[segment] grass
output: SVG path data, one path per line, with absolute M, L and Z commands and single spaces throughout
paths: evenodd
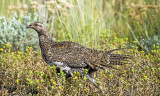
M 51 37 L 58 41 L 73 41 L 81 44 L 88 47 L 98 49 L 105 50 L 117 48 L 122 47 L 126 47 L 130 42 L 134 48 L 127 51 L 122 50 L 118 53 L 130 54 L 134 57 L 130 64 L 122 66 L 116 66 L 120 71 L 116 70 L 108 69 L 110 71 L 106 72 L 99 70 L 95 75 L 95 79 L 97 79 L 99 84 L 102 86 L 106 95 L 160 95 L 160 76 L 159 78 L 160 70 L 160 53 L 158 44 L 159 39 L 154 40 L 149 39 L 155 36 L 159 36 L 160 25 L 159 12 L 159 2 L 156 0 L 130 0 L 126 1 L 108 0 L 94 0 L 90 1 L 86 0 L 68 0 L 63 2 L 60 0 L 56 0 L 56 2 L 48 2 L 48 0 L 38 0 L 44 2 L 37 2 L 26 0 L 16 0 L 12 1 L 8 0 L 1 0 L 0 5 L 2 5 L 0 9 L 0 15 L 8 18 L 12 18 L 14 12 L 21 13 L 25 15 L 28 13 L 38 13 L 39 21 L 43 22 L 48 28 L 50 32 Z M 0 95 L 63 95 L 75 95 L 92 95 L 96 96 L 98 95 L 102 95 L 93 85 L 87 82 L 85 78 L 80 78 L 79 73 L 75 73 L 74 77 L 68 80 L 65 79 L 65 74 L 62 72 L 56 74 L 56 70 L 54 66 L 50 66 L 45 63 L 42 59 L 41 54 L 38 50 L 34 50 L 32 46 L 28 47 L 25 52 L 17 50 L 10 50 L 13 45 L 8 45 L 11 43 L 2 45 L 0 48 L 0 78 Z M 148 46 L 149 53 L 144 52 Z M 149 42 L 146 45 L 143 41 Z
M 1 0 L 1 11 L 1 15 L 8 17 L 11 17 L 13 12 L 23 13 L 26 14 L 29 12 L 34 13 L 34 12 L 38 12 L 39 16 L 39 21 L 40 21 L 46 24 L 50 24 L 48 26 L 52 35 L 60 40 L 70 40 L 75 41 L 89 47 L 101 48 L 98 44 L 99 42 L 100 34 L 104 32 L 106 34 L 108 34 L 108 39 L 112 39 L 113 35 L 116 34 L 118 38 L 119 37 L 124 38 L 128 38 L 130 43 L 133 43 L 136 39 L 140 41 L 144 39 L 147 40 L 151 37 L 154 36 L 159 36 L 159 32 L 158 31 L 160 27 L 158 26 L 160 26 L 158 22 L 160 21 L 159 16 L 159 5 L 158 7 L 159 2 L 156 0 L 149 1 L 147 0 L 139 0 L 138 2 L 135 0 L 124 1 L 122 2 L 120 1 L 116 2 L 116 0 L 92 0 L 92 2 L 88 1 L 80 0 L 82 1 L 76 0 L 68 0 L 66 1 L 58 0 L 55 2 L 51 2 L 44 0 L 39 0 L 39 2 L 31 1 L 27 0 L 14 0 L 14 2 L 12 2 L 8 0 Z M 129 23 L 134 33 L 135 34 L 131 34 L 131 31 L 129 27 L 127 27 L 127 23 L 128 25 Z M 89 41 L 90 42 L 94 43 L 91 45 L 87 45 L 90 44 Z M 153 43 L 157 45 L 157 42 L 153 42 Z M 141 47 L 144 49 L 145 45 Z M 136 38 L 134 38 L 134 35 L 135 35 Z M 6 11 L 9 10 L 11 11 Z

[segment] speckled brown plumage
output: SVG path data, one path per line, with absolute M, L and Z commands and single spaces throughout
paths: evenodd
M 34 22 L 27 27 L 35 30 L 38 34 L 39 39 L 39 43 L 41 50 L 42 56 L 46 63 L 52 66 L 53 65 L 54 65 L 58 68 L 63 70 L 65 73 L 71 75 L 69 76 L 73 76 L 73 72 L 76 71 L 81 73 L 82 74 L 84 73 L 84 69 L 88 69 L 89 73 L 88 71 L 87 78 L 96 86 L 98 86 L 92 76 L 92 73 L 96 71 L 100 68 L 105 70 L 104 66 L 105 67 L 110 67 L 113 65 L 120 65 L 125 64 L 127 60 L 129 57 L 128 55 L 112 54 L 111 53 L 112 51 L 116 51 L 115 50 L 103 51 L 92 49 L 91 49 L 84 47 L 81 45 L 74 42 L 68 41 L 56 42 L 51 39 L 49 35 L 49 33 L 42 23 L 38 22 Z

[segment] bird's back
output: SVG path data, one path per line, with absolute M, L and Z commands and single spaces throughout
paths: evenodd
M 87 48 L 81 45 L 74 42 L 66 41 L 62 41 L 64 42 L 57 42 L 52 44 L 51 52 L 52 58 L 49 60 L 59 61 L 64 62 L 71 67 L 80 67 L 89 66 L 93 68 L 94 68 L 95 65 L 97 65 L 99 60 L 102 60 L 103 56 L 103 51 L 96 50 Z

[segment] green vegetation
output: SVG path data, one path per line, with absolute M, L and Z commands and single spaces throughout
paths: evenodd
M 54 2 L 50 0 L 36 0 L 40 2 L 25 0 L 1 0 L 0 5 L 0 70 L 0 95 L 33 95 L 31 94 L 40 95 L 60 95 L 64 96 L 69 95 L 73 95 L 77 96 L 82 95 L 92 95 L 96 96 L 101 94 L 93 85 L 87 82 L 85 77 L 81 79 L 79 73 L 75 73 L 74 77 L 66 81 L 65 74 L 62 72 L 56 74 L 56 70 L 55 66 L 50 66 L 43 61 L 39 50 L 37 34 L 33 30 L 29 30 L 24 27 L 30 23 L 37 20 L 43 22 L 48 27 L 50 34 L 54 40 L 61 41 L 68 40 L 76 42 L 88 47 L 97 49 L 106 50 L 123 47 L 132 46 L 132 49 L 119 51 L 119 53 L 128 54 L 133 56 L 131 63 L 123 66 L 116 66 L 119 70 L 108 69 L 108 72 L 98 71 L 98 75 L 95 74 L 95 77 L 103 88 L 106 95 L 153 95 L 157 96 L 160 95 L 160 52 L 159 48 L 160 44 L 160 20 L 159 16 L 160 12 L 159 7 L 160 2 L 157 0 L 119 0 L 121 1 L 113 0 L 55 0 Z
M 31 46 L 36 49 L 37 49 L 38 45 L 37 41 L 38 43 L 37 34 L 34 32 L 32 33 L 25 27 L 32 22 L 37 20 L 38 16 L 35 12 L 34 17 L 35 18 L 31 19 L 31 14 L 28 14 L 28 16 L 23 16 L 22 14 L 19 16 L 18 17 L 16 13 L 15 13 L 12 18 L 11 21 L 9 18 L 1 17 L 0 20 L 1 24 L 0 25 L 1 30 L 0 31 L 0 46 L 2 47 L 6 44 L 11 44 L 12 46 L 12 50 L 16 50 L 25 51 L 25 50 L 27 46 Z

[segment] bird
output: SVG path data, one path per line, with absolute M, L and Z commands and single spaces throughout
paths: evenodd
M 39 45 L 41 50 L 41 54 L 45 62 L 51 66 L 53 66 L 53 65 L 60 70 L 61 70 L 69 77 L 73 77 L 74 73 L 73 75 L 74 72 L 79 72 L 82 76 L 86 75 L 84 76 L 88 79 L 87 80 L 94 84 L 95 87 L 102 89 L 97 83 L 97 82 L 93 77 L 94 73 L 100 69 L 107 71 L 106 67 L 111 68 L 115 68 L 111 65 L 122 65 L 127 64 L 128 60 L 129 58 L 130 60 L 130 55 L 122 54 L 113 54 L 112 52 L 114 51 L 124 49 L 122 48 L 110 50 L 105 51 L 88 48 L 81 45 L 75 42 L 69 41 L 62 41 L 56 42 L 58 41 L 53 41 L 50 36 L 49 33 L 48 29 L 45 27 L 43 23 L 39 22 L 34 22 L 30 24 L 26 27 L 29 28 L 34 29 L 38 34 L 39 41 Z M 85 74 L 85 70 L 87 69 L 88 70 L 87 74 Z

